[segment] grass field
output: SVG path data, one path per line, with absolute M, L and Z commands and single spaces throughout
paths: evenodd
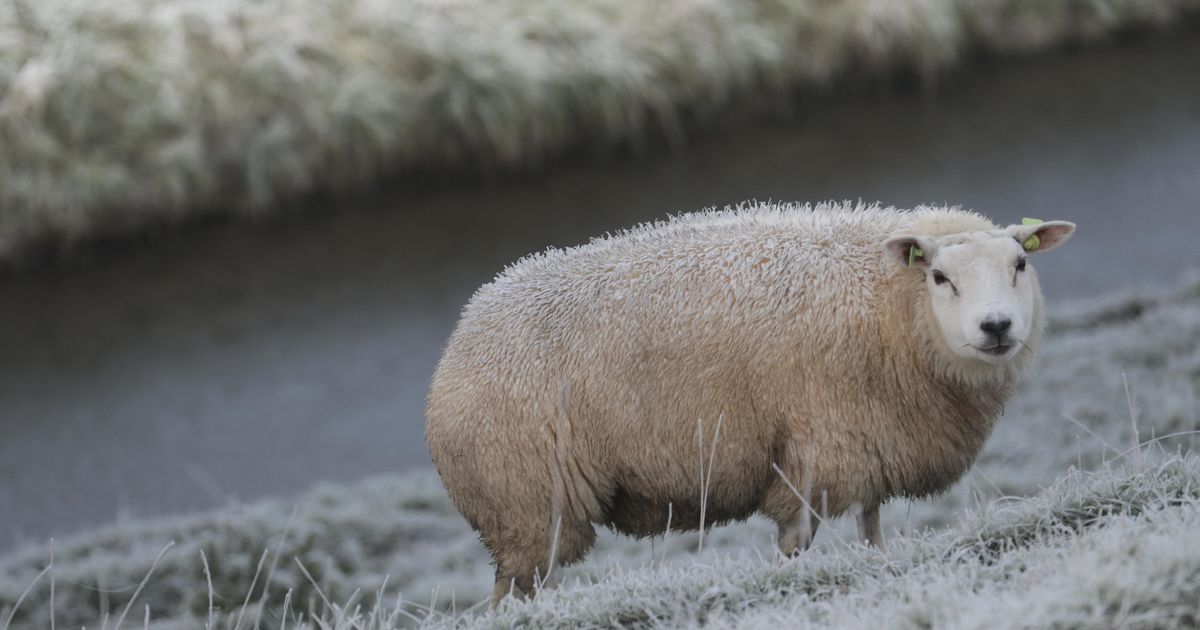
M 1124 31 L 1176 25 L 1200 8 L 1200 0 L 751 0 L 574 0 L 544 4 L 510 0 L 217 0 L 205 3 L 188 0 L 13 0 L 0 7 L 0 262 L 40 245 L 63 245 L 97 234 L 128 232 L 200 215 L 280 213 L 303 194 L 361 189 L 385 177 L 432 172 L 505 171 L 539 169 L 571 149 L 599 152 L 663 140 L 676 143 L 703 123 L 746 108 L 790 109 L 798 91 L 826 89 L 840 82 L 909 74 L 928 81 L 973 55 L 1020 54 Z
M 1196 622 L 1200 600 L 1200 549 L 1190 543 L 1200 522 L 1200 459 L 1189 454 L 1197 437 L 1197 391 L 1200 387 L 1200 275 L 1190 275 L 1170 290 L 1148 290 L 1058 305 L 1051 314 L 1047 340 L 975 468 L 950 493 L 926 502 L 895 501 L 883 509 L 891 543 L 886 554 L 854 544 L 850 522 L 823 528 L 813 551 L 787 562 L 774 556 L 774 526 L 763 519 L 712 529 L 699 556 L 695 532 L 642 541 L 605 534 L 587 561 L 558 573 L 561 586 L 533 600 L 484 615 L 492 578 L 488 555 L 450 503 L 433 471 L 367 480 L 354 485 L 320 487 L 296 499 L 255 502 L 203 514 L 156 520 L 131 520 L 68 539 L 23 548 L 0 560 L 0 630 L 11 615 L 14 628 L 57 626 L 113 627 L 127 607 L 126 627 L 140 627 L 148 605 L 153 628 L 200 628 L 212 614 L 216 628 L 279 627 L 286 609 L 288 627 L 319 619 L 337 628 L 380 628 L 404 625 L 483 627 L 636 625 L 672 627 L 696 625 L 867 627 L 885 618 L 899 626 L 1110 625 L 1146 627 Z

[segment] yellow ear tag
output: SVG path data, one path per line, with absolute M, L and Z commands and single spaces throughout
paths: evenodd
M 908 261 L 908 266 L 913 266 L 915 260 L 919 258 L 923 258 L 923 251 L 918 247 L 914 245 L 910 247 Z
M 1040 246 L 1040 239 L 1035 233 L 1023 241 L 1022 245 L 1025 251 L 1036 251 Z M 1043 220 L 1031 218 L 1023 218 L 1022 223 L 1024 225 L 1035 225 L 1043 223 Z

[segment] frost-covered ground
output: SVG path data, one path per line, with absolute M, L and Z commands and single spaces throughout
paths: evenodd
M 499 627 L 732 626 L 767 629 L 810 626 L 831 628 L 1176 627 L 1195 625 L 1200 614 L 1200 547 L 1193 543 L 1200 520 L 1200 459 L 1171 457 L 1152 467 L 1111 470 L 1089 475 L 1072 473 L 1034 498 L 998 502 L 966 515 L 961 526 L 894 539 L 885 553 L 860 544 L 841 545 L 787 561 L 743 553 L 612 573 L 597 584 L 545 592 L 533 603 L 504 606 L 496 615 L 464 619 L 442 614 L 431 617 L 428 627 L 475 626 Z M 370 623 L 357 624 L 346 615 L 343 627 L 371 627 Z
M 1094 39 L 1119 31 L 1179 24 L 1200 9 L 1200 0 L 770 0 L 731 3 L 721 0 L 579 0 L 531 3 L 520 0 L 105 0 L 11 0 L 0 7 L 0 261 L 38 242 L 67 242 L 94 233 L 125 231 L 203 213 L 268 211 L 303 193 L 359 188 L 384 176 L 444 169 L 533 169 L 572 148 L 607 150 L 657 137 L 677 141 L 694 125 L 742 107 L 787 108 L 799 89 L 818 88 L 852 77 L 912 74 L 930 78 L 975 53 L 1012 54 Z
M 1200 387 L 1200 275 L 1192 275 L 1170 290 L 1152 290 L 1060 305 L 1052 314 L 1047 341 L 975 468 L 954 490 L 932 501 L 893 503 L 884 508 L 891 540 L 887 553 L 852 545 L 851 527 L 824 528 L 813 551 L 786 563 L 774 556 L 774 527 L 761 519 L 714 529 L 697 556 L 697 534 L 674 534 L 650 542 L 604 535 L 588 560 L 557 575 L 565 584 L 528 603 L 510 604 L 494 615 L 483 612 L 492 581 L 487 555 L 445 496 L 432 472 L 318 488 L 293 502 L 267 501 L 173 519 L 121 523 L 86 535 L 21 549 L 0 561 L 0 629 L 24 593 L 11 627 L 62 627 L 114 625 L 129 606 L 124 627 L 140 627 L 148 605 L 153 628 L 202 628 L 212 610 L 215 627 L 280 627 L 282 611 L 289 610 L 288 625 L 315 615 L 341 628 L 374 628 L 416 624 L 478 626 L 744 625 L 750 627 L 809 624 L 830 627 L 944 624 L 980 627 L 1059 624 L 1063 626 L 1196 624 L 1200 617 L 1200 547 L 1193 543 L 1200 524 L 1200 459 L 1171 454 L 1190 450 L 1197 428 L 1197 391 Z M 1135 426 L 1143 447 L 1133 449 Z

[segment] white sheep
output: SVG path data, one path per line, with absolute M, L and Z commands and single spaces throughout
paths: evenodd
M 1027 254 L 1053 249 L 1068 239 L 1075 225 L 1060 221 L 1000 228 L 976 213 L 944 208 L 897 209 L 836 204 L 809 206 L 762 204 L 684 215 L 570 248 L 525 257 L 478 290 L 466 306 L 434 375 L 428 399 L 426 437 L 433 460 L 456 506 L 481 536 L 497 564 L 493 604 L 511 591 L 524 596 L 557 564 L 581 560 L 595 540 L 594 524 L 641 537 L 687 528 L 718 524 L 760 512 L 778 523 L 780 550 L 786 555 L 807 547 L 816 528 L 816 508 L 834 516 L 860 507 L 864 537 L 880 545 L 879 505 L 895 496 L 920 497 L 945 490 L 963 475 L 976 457 L 1042 332 L 1042 295 Z

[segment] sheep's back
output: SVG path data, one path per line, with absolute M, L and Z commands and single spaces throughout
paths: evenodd
M 747 210 L 698 213 L 660 224 L 647 225 L 567 250 L 552 250 L 520 260 L 478 291 L 464 312 L 463 323 L 474 321 L 491 329 L 500 326 L 526 340 L 547 340 L 559 344 L 608 344 L 615 333 L 675 338 L 681 343 L 709 337 L 725 340 L 743 333 L 756 337 L 798 320 L 823 331 L 840 329 L 850 320 L 869 316 L 878 287 L 894 269 L 883 260 L 882 241 L 912 220 L 908 213 L 875 209 L 808 209 L 790 206 L 765 206 Z M 610 335 L 590 334 L 592 329 L 608 330 Z

